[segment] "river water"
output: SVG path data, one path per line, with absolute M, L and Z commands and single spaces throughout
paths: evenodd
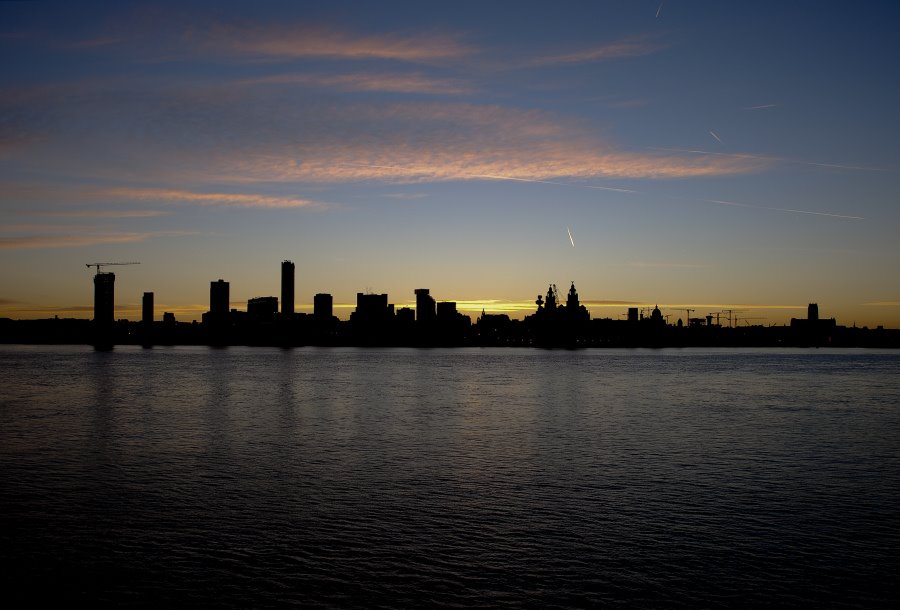
M 900 352 L 848 350 L 646 350 L 416 349 L 120 348 L 105 353 L 78 346 L 0 346 L 0 553 L 4 598 L 19 606 L 82 600 L 109 607 L 581 607 L 892 607 L 900 600 Z

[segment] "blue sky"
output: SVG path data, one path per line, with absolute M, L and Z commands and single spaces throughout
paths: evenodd
M 822 315 L 847 323 L 900 325 L 900 286 L 897 281 L 900 174 L 900 81 L 893 76 L 900 53 L 897 4 L 644 2 L 248 3 L 166 4 L 13 2 L 0 4 L 0 312 L 10 317 L 91 316 L 92 283 L 85 262 L 141 261 L 116 271 L 119 316 L 135 318 L 142 291 L 155 291 L 158 308 L 190 321 L 207 308 L 209 280 L 230 280 L 235 308 L 251 297 L 278 294 L 279 262 L 289 258 L 297 264 L 297 303 L 308 307 L 315 292 L 330 292 L 338 304 L 352 304 L 358 291 L 387 292 L 398 306 L 413 302 L 413 289 L 428 286 L 439 300 L 456 300 L 471 312 L 487 309 L 522 315 L 549 283 L 575 283 L 595 317 L 619 317 L 630 304 L 657 304 L 677 318 L 681 307 L 696 308 L 696 315 L 733 307 L 759 323 L 781 323 L 818 301 Z

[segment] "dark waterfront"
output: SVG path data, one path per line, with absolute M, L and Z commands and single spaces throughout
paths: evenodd
M 122 348 L 100 353 L 83 346 L 5 346 L 0 346 L 0 549 L 5 597 L 18 608 L 44 600 L 84 600 L 110 606 L 276 607 L 284 605 L 394 607 L 429 606 L 892 607 L 900 601 L 900 353 L 857 350 L 626 350 L 263 348 Z

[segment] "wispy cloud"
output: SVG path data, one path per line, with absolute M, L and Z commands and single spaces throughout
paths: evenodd
M 326 205 L 320 202 L 301 198 L 255 194 L 195 192 L 184 190 L 168 189 L 119 187 L 115 188 L 98 189 L 94 192 L 107 198 L 119 198 L 130 200 L 168 201 L 208 206 L 238 207 L 251 208 L 320 208 Z
M 329 204 L 301 197 L 255 193 L 239 193 L 209 192 L 168 188 L 126 187 L 77 187 L 0 182 L 0 203 L 5 200 L 22 202 L 45 201 L 72 203 L 89 202 L 119 203 L 150 202 L 161 204 L 184 204 L 206 206 L 283 209 L 298 208 L 326 208 Z M 122 209 L 58 209 L 54 210 L 27 210 L 19 213 L 30 216 L 67 218 L 97 218 L 116 219 L 157 217 L 170 214 L 172 210 Z
M 638 300 L 583 300 L 580 302 L 588 308 L 613 307 L 618 308 L 624 306 L 631 306 L 646 305 L 645 302 Z
M 56 211 L 29 211 L 28 215 L 43 217 L 82 218 L 105 218 L 109 219 L 126 218 L 146 218 L 157 217 L 170 214 L 170 211 L 152 210 L 58 210 Z
M 272 75 L 242 80 L 238 84 L 251 85 L 298 85 L 308 87 L 328 88 L 347 92 L 381 92 L 438 95 L 460 95 L 473 93 L 472 87 L 458 80 L 434 78 L 421 73 L 360 73 L 329 75 L 317 74 L 289 73 Z
M 414 200 L 426 198 L 429 196 L 425 193 L 406 193 L 399 192 L 395 193 L 387 193 L 382 196 L 386 198 L 402 200 Z
M 69 95 L 63 105 L 58 95 L 25 95 L 22 105 L 40 113 L 40 121 L 57 125 L 52 134 L 17 157 L 18 166 L 24 170 L 54 172 L 94 180 L 156 182 L 167 184 L 253 183 L 266 182 L 337 183 L 365 180 L 412 182 L 498 179 L 511 180 L 542 180 L 610 178 L 682 178 L 742 174 L 759 171 L 772 161 L 754 157 L 626 151 L 586 129 L 582 123 L 545 112 L 484 104 L 419 101 L 352 101 L 290 96 L 257 88 L 208 88 L 180 90 L 98 92 L 86 89 Z M 317 202 L 284 196 L 127 189 L 116 194 L 131 200 L 181 201 L 195 204 L 270 207 L 313 207 Z M 89 158 L 79 153 L 87 146 L 102 152 Z
M 537 66 L 603 61 L 649 55 L 667 47 L 650 37 L 644 36 L 625 38 L 625 39 L 585 49 L 560 54 L 543 56 L 532 59 L 530 64 Z
M 630 189 L 585 184 L 544 180 L 521 178 L 506 176 L 483 174 L 475 174 L 470 177 L 476 179 L 480 179 L 523 182 L 580 188 L 609 191 L 623 193 L 636 193 L 637 191 Z
M 728 153 L 695 149 L 685 149 L 666 147 L 646 147 L 647 150 L 666 151 L 697 155 L 706 155 L 739 159 L 758 160 L 771 163 L 780 162 L 818 167 L 857 171 L 882 172 L 895 172 L 900 171 L 898 168 L 855 165 L 839 163 L 816 162 L 771 155 L 743 153 Z
M 457 300 L 457 310 L 462 311 L 481 312 L 482 310 L 486 313 L 505 313 L 530 312 L 536 309 L 535 301 L 518 301 L 494 299 L 482 299 L 480 300 Z
M 117 234 L 91 235 L 39 235 L 5 238 L 0 238 L 0 250 L 30 249 L 39 248 L 59 248 L 92 246 L 96 245 L 140 242 L 150 238 L 163 235 L 159 233 L 119 233 Z
M 54 314 L 71 314 L 92 313 L 94 309 L 92 305 L 47 306 L 42 306 L 25 303 L 21 303 L 14 307 L 2 307 L 5 312 L 13 312 L 19 314 L 32 314 L 32 316 L 36 316 Z M 114 309 L 120 310 L 121 306 L 117 305 Z
M 628 266 L 640 268 L 667 268 L 678 269 L 676 268 L 692 269 L 709 268 L 713 266 L 712 264 L 683 262 L 661 261 L 633 261 L 628 263 Z
M 422 63 L 461 57 L 472 54 L 475 49 L 462 43 L 457 36 L 438 33 L 404 34 L 360 34 L 326 27 L 300 23 L 280 25 L 245 24 L 218 24 L 204 31 L 196 30 L 189 33 L 189 40 L 197 43 L 198 47 L 206 51 L 254 57 L 296 58 L 369 59 L 383 59 Z
M 865 306 L 882 307 L 900 307 L 900 300 L 886 300 L 884 301 L 879 301 L 864 303 Z

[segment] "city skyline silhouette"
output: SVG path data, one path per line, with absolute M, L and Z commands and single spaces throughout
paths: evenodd
M 155 292 L 143 292 L 140 320 L 115 319 L 115 272 L 101 270 L 105 266 L 141 264 L 111 262 L 94 264 L 94 316 L 92 320 L 60 319 L 21 321 L 0 318 L 0 343 L 89 343 L 102 350 L 122 344 L 158 345 L 361 346 L 433 347 L 532 347 L 569 349 L 619 347 L 900 347 L 900 330 L 839 325 L 836 319 L 820 317 L 818 303 L 808 303 L 805 318 L 792 318 L 789 325 L 763 324 L 746 310 L 730 308 L 696 315 L 696 308 L 685 307 L 676 310 L 685 315 L 673 320 L 658 307 L 630 307 L 616 318 L 594 318 L 581 301 L 574 280 L 564 294 L 551 282 L 545 294 L 537 294 L 532 312 L 520 319 L 484 311 L 475 319 L 458 311 L 457 302 L 436 298 L 429 288 L 414 288 L 415 301 L 412 307 L 394 304 L 387 293 L 357 292 L 356 306 L 345 321 L 334 315 L 333 296 L 327 293 L 316 293 L 313 313 L 295 312 L 295 262 L 284 259 L 280 264 L 279 296 L 257 296 L 248 299 L 244 309 L 231 307 L 231 283 L 221 278 L 209 282 L 209 306 L 201 321 L 179 322 L 172 311 L 155 312 Z

